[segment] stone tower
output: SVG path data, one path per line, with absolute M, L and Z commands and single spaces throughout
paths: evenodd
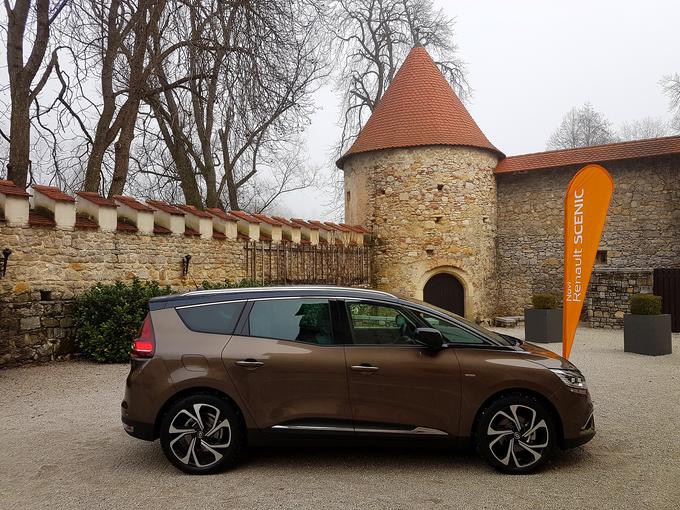
M 371 229 L 376 243 L 373 262 L 375 285 L 379 288 L 426 300 L 477 321 L 493 317 L 496 299 L 495 243 L 496 233 L 496 185 L 493 171 L 502 155 L 489 141 L 476 124 L 424 48 L 416 47 L 410 53 L 352 146 L 336 163 L 344 172 L 345 198 L 345 219 L 348 223 L 361 224 Z

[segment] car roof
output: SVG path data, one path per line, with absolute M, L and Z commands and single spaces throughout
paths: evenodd
M 294 286 L 277 286 L 204 290 L 199 290 L 173 295 L 151 298 L 149 305 L 151 310 L 217 302 L 240 300 L 288 297 L 314 297 L 364 299 L 373 299 L 398 303 L 399 299 L 394 295 L 386 292 L 369 289 L 345 287 L 326 285 L 317 286 L 313 285 L 296 285 Z

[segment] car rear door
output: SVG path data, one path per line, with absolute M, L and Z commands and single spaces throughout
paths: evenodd
M 311 298 L 268 298 L 250 301 L 236 335 L 232 337 L 223 352 L 223 362 L 239 393 L 260 429 L 266 429 L 270 427 L 318 430 L 333 424 L 351 431 L 351 412 L 343 347 L 333 334 L 329 299 Z
M 373 301 L 347 300 L 344 305 L 345 317 L 349 328 L 348 343 L 345 349 L 350 397 L 356 432 L 384 432 L 396 434 L 428 434 L 437 435 L 458 433 L 459 411 L 461 396 L 460 368 L 454 349 L 445 349 L 435 352 L 415 343 L 414 336 L 417 319 L 399 305 Z

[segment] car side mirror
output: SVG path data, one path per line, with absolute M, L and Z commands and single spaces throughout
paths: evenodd
M 443 345 L 443 337 L 440 331 L 436 329 L 432 328 L 417 328 L 415 332 L 415 338 L 416 342 L 430 349 L 434 350 L 438 350 L 442 349 Z

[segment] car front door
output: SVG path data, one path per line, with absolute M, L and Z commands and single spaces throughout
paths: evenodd
M 443 349 L 435 352 L 416 343 L 414 338 L 417 318 L 402 308 L 391 303 L 346 300 L 344 309 L 349 331 L 345 350 L 350 397 L 356 432 L 385 432 L 397 434 L 445 434 L 457 435 L 461 394 L 460 368 L 454 349 Z
M 340 427 L 351 428 L 352 417 L 348 391 L 343 345 L 334 339 L 329 299 L 313 298 L 258 299 L 249 303 L 246 311 L 247 317 L 239 327 L 238 333 L 232 337 L 223 352 L 223 360 L 228 373 L 258 426 L 262 429 L 277 428 L 320 430 L 328 423 L 337 423 Z

